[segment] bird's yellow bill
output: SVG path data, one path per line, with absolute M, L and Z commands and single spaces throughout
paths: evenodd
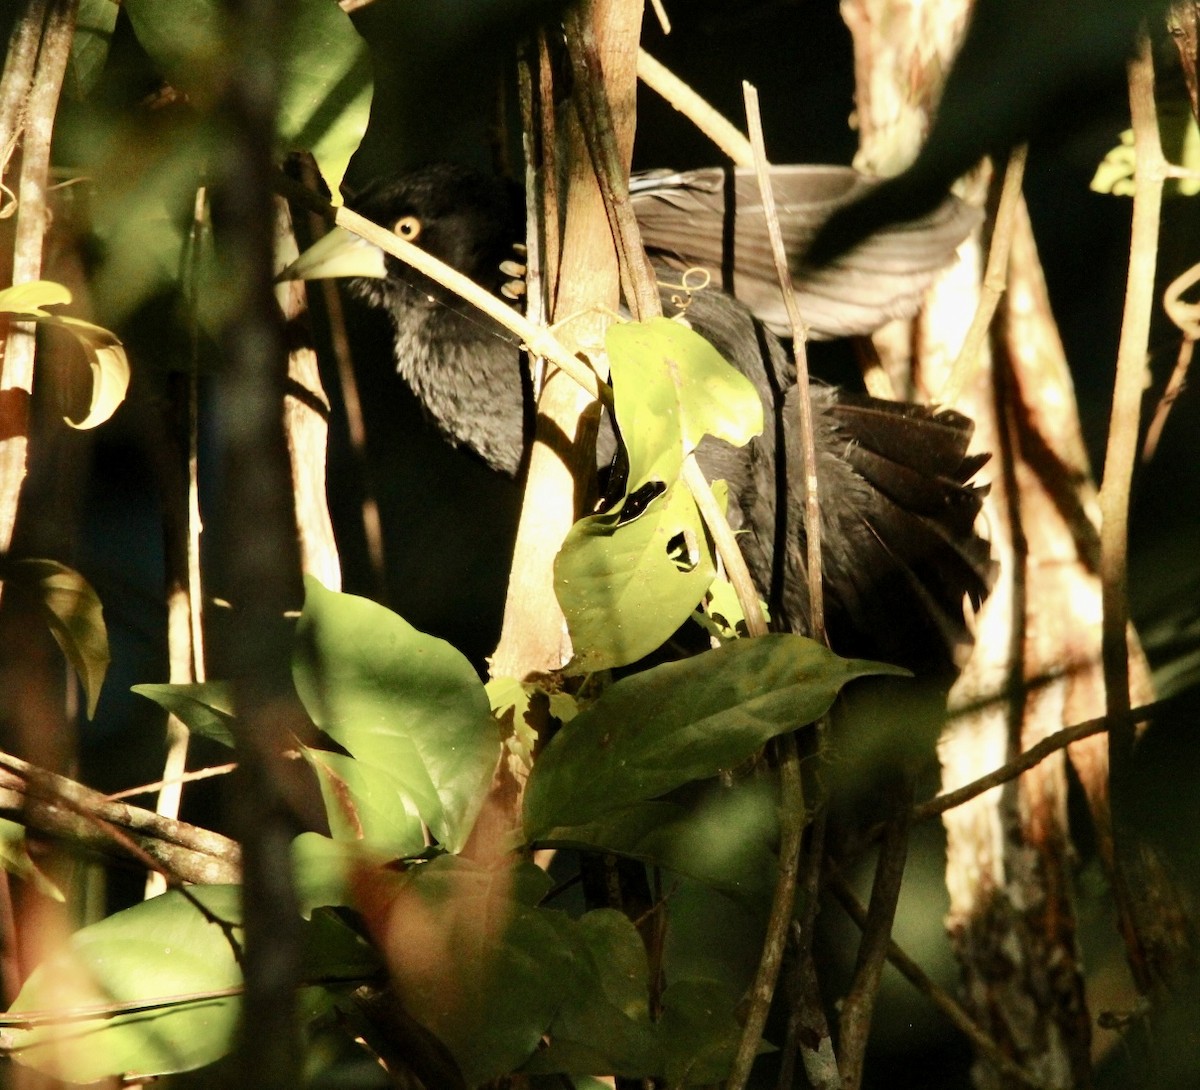
M 293 262 L 277 275 L 277 280 L 307 280 L 348 277 L 386 278 L 387 272 L 384 252 L 378 247 L 341 227 L 336 227 L 304 252 Z

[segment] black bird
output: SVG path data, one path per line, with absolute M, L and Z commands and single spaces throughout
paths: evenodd
M 959 413 L 884 401 L 814 383 L 812 390 L 820 480 L 828 622 L 835 649 L 923 668 L 945 663 L 964 638 L 963 596 L 977 606 L 988 591 L 988 546 L 973 530 L 983 491 L 970 481 L 985 458 L 966 454 L 973 424 Z M 715 170 L 634 178 L 634 203 L 648 253 L 666 280 L 679 280 L 672 271 L 701 265 L 762 313 L 758 316 L 729 294 L 711 287 L 692 294 L 687 321 L 747 376 L 763 397 L 767 425 L 763 435 L 742 449 L 708 439 L 697 454 L 705 474 L 730 481 L 732 521 L 743 530 L 742 549 L 779 627 L 805 630 L 809 612 L 804 553 L 802 460 L 795 430 L 797 391 L 791 361 L 770 329 L 781 326 L 782 306 L 753 179 L 739 172 L 730 191 L 725 172 Z M 396 367 L 449 442 L 472 449 L 496 470 L 512 475 L 520 469 L 528 439 L 528 387 L 513 338 L 443 288 L 348 232 L 335 231 L 305 253 L 285 275 L 309 278 L 347 275 L 353 296 L 387 313 L 394 327 Z M 952 200 L 925 219 L 872 238 L 835 264 L 810 273 L 802 264 L 804 244 L 835 209 L 858 195 L 866 185 L 853 170 L 835 167 L 776 167 L 781 218 L 791 247 L 795 287 L 812 336 L 828 338 L 863 333 L 916 310 L 923 290 L 979 218 L 977 213 Z M 509 182 L 441 163 L 374 185 L 350 203 L 358 212 L 421 246 L 495 293 L 514 278 L 513 243 L 525 230 L 522 194 Z

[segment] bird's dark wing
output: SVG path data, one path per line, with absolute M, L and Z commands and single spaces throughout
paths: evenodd
M 820 227 L 837 211 L 869 192 L 874 185 L 851 168 L 823 166 L 776 166 L 771 169 L 773 189 L 800 311 L 812 337 L 822 339 L 870 333 L 890 319 L 912 316 L 932 279 L 951 259 L 956 248 L 979 222 L 980 212 L 951 197 L 921 219 L 888 227 L 827 266 L 817 269 L 807 267 L 803 258 Z M 756 178 L 752 171 L 709 169 L 670 174 L 643 175 L 634 179 L 630 193 L 647 250 L 655 261 L 680 271 L 695 267 L 708 270 L 713 284 L 744 302 L 775 334 L 787 335 L 791 332 L 779 289 Z
M 970 640 L 964 618 L 964 600 L 977 607 L 986 595 L 993 574 L 989 546 L 974 527 L 985 490 L 972 481 L 987 456 L 967 453 L 974 425 L 954 411 L 886 401 L 815 384 L 811 387 L 818 468 L 826 615 L 835 651 L 903 664 L 922 673 L 941 671 Z M 778 341 L 755 321 L 745 307 L 722 293 L 710 290 L 695 292 L 686 312 L 688 321 L 752 381 L 764 401 L 765 432 L 744 449 L 707 439 L 696 454 L 707 477 L 727 479 L 743 554 L 780 627 L 807 632 L 811 617 L 807 580 L 803 458 L 798 433 L 797 390 L 792 366 Z

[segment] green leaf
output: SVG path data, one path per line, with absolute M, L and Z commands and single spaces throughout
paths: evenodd
M 232 685 L 226 681 L 182 684 L 139 684 L 131 687 L 131 691 L 150 699 L 175 716 L 193 733 L 233 748 L 235 744 L 232 723 L 234 717 Z
M 31 883 L 44 895 L 60 903 L 65 903 L 65 898 L 60 888 L 38 868 L 27 849 L 25 828 L 18 823 L 5 818 L 0 818 L 0 865 L 5 871 Z
M 309 576 L 304 608 L 298 623 L 293 670 L 297 691 L 314 722 L 359 762 L 394 780 L 395 805 L 410 799 L 443 848 L 460 851 L 473 825 L 500 751 L 499 731 L 491 716 L 487 694 L 469 662 L 447 643 L 416 631 L 397 615 L 363 598 L 330 592 Z M 372 791 L 380 787 L 381 779 L 371 776 Z
M 106 62 L 119 8 L 118 0 L 80 0 L 64 87 L 66 93 L 76 100 L 86 98 L 98 80 Z
M 318 779 L 333 839 L 337 841 L 362 841 L 364 846 L 381 852 L 390 858 L 418 854 L 427 846 L 419 814 L 421 807 L 407 795 L 403 783 L 384 769 L 340 754 L 302 747 L 302 752 Z M 437 810 L 437 793 L 431 792 L 422 802 L 426 811 Z
M 775 887 L 777 868 L 774 847 L 777 840 L 777 798 L 773 783 L 741 783 L 732 788 L 714 786 L 696 798 L 644 801 L 605 814 L 585 825 L 554 828 L 538 839 L 543 846 L 581 848 L 612 852 L 667 869 L 743 900 L 756 903 L 766 902 Z
M 618 681 L 552 739 L 536 763 L 527 786 L 524 804 L 524 829 L 528 840 L 537 840 L 556 827 L 586 824 L 609 812 L 663 794 L 687 782 L 704 779 L 737 766 L 771 738 L 814 721 L 828 709 L 842 686 L 856 677 L 875 674 L 904 675 L 898 667 L 841 658 L 814 641 L 792 634 L 774 634 L 735 642 L 683 661 L 664 664 Z
M 14 566 L 14 574 L 28 585 L 42 608 L 53 637 L 76 673 L 84 690 L 89 718 L 93 716 L 110 661 L 110 654 L 102 606 L 93 588 L 78 572 L 55 561 L 47 559 L 23 559 Z
M 740 1040 L 741 1027 L 735 1011 L 742 995 L 733 993 L 724 980 L 681 980 L 670 985 L 663 994 L 663 1015 L 657 1026 L 659 1040 L 666 1055 L 665 1076 L 671 1086 L 710 1084 L 720 1082 L 728 1075 Z M 772 1049 L 760 1045 L 760 1052 Z
M 16 1061 L 70 1082 L 86 1083 L 117 1074 L 138 1078 L 193 1069 L 216 1060 L 228 1051 L 239 1008 L 239 997 L 215 994 L 242 984 L 237 959 L 241 940 L 239 887 L 213 886 L 165 893 L 76 932 L 66 945 L 33 972 L 10 1008 L 10 1014 L 52 1011 L 64 1016 L 54 1024 L 8 1030 L 6 1043 Z M 140 1004 L 136 1009 L 105 1017 L 100 1011 L 127 1003 Z M 97 1017 L 76 1017 L 95 1010 Z
M 366 130 L 372 101 L 373 81 L 369 52 L 347 13 L 330 0 L 293 0 L 291 30 L 284 53 L 278 120 L 279 139 L 284 148 L 311 151 L 335 203 L 340 203 L 339 190 L 344 173 Z
M 661 646 L 691 614 L 715 575 L 715 566 L 699 512 L 688 489 L 678 481 L 651 502 L 644 514 L 630 522 L 620 523 L 618 514 L 609 513 L 585 517 L 573 525 L 554 563 L 555 590 L 566 617 L 575 652 L 568 672 L 586 672 L 633 663 Z
M 279 148 L 311 151 L 331 192 L 337 195 L 344 171 L 366 128 L 373 93 L 369 53 L 347 14 L 332 0 L 294 0 L 289 6 L 290 23 L 280 46 L 281 64 L 277 126 Z M 138 41 L 169 81 L 187 94 L 203 111 L 212 109 L 220 92 L 229 37 L 242 29 L 227 21 L 223 0 L 125 0 Z
M 601 1072 L 637 1077 L 659 1072 L 662 1066 L 654 1028 L 649 1019 L 648 996 L 648 972 L 645 948 L 632 922 L 616 910 L 600 909 L 573 920 L 559 913 L 557 921 L 564 947 L 571 951 L 573 965 L 567 992 L 547 1031 L 548 1046 L 536 1052 L 521 1070 L 530 1074 Z
M 556 913 L 534 907 L 530 901 L 546 891 L 550 879 L 531 864 L 490 867 L 456 856 L 444 856 L 411 868 L 397 883 L 397 894 L 389 909 L 383 946 L 392 982 L 408 1013 L 438 1037 L 451 1052 L 470 1087 L 508 1073 L 526 1061 L 536 1049 L 569 986 L 575 962 L 562 940 Z
M 614 323 L 607 331 L 606 344 L 614 391 L 614 410 L 629 457 L 629 491 L 634 491 L 649 481 L 662 481 L 668 485 L 678 478 L 684 457 L 696 448 L 707 434 L 741 446 L 763 430 L 763 403 L 750 381 L 730 365 L 708 341 L 682 323 L 661 317 L 645 322 Z

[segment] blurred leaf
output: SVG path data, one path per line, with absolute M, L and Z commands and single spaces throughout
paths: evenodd
M 65 898 L 60 888 L 39 869 L 29 853 L 26 844 L 26 832 L 24 826 L 5 818 L 0 818 L 0 866 L 6 871 L 30 883 L 42 894 L 60 903 L 65 903 Z
M 119 1075 L 131 1079 L 191 1070 L 222 1058 L 230 1049 L 240 1007 L 242 934 L 240 886 L 224 885 L 170 891 L 81 929 L 31 974 L 10 1009 L 10 1015 L 52 1012 L 59 1017 L 48 1024 L 6 1030 L 6 1047 L 15 1061 L 70 1082 L 83 1083 Z M 381 971 L 378 956 L 363 938 L 330 912 L 315 912 L 303 932 L 303 970 L 306 981 L 333 987 L 358 984 Z M 322 988 L 306 988 L 299 997 L 301 1018 L 312 1018 L 330 1006 Z M 112 1011 L 119 1004 L 133 1009 Z
M 361 142 L 368 123 L 373 92 L 372 71 L 369 52 L 346 12 L 330 0 L 292 0 L 290 33 L 284 53 L 278 120 L 279 139 L 285 148 L 311 152 L 335 203 L 340 203 L 340 185 L 348 163 Z
M 193 1069 L 218 1059 L 228 1051 L 240 1003 L 238 996 L 214 997 L 213 993 L 240 987 L 240 889 L 234 885 L 191 888 L 187 895 L 173 890 L 82 929 L 31 974 L 10 1009 L 10 1014 L 51 1010 L 64 1016 L 55 1024 L 6 1031 L 15 1061 L 71 1082 L 92 1082 L 118 1073 L 134 1079 Z M 137 1009 L 107 1017 L 82 1018 L 80 1008 L 104 1008 L 127 1003 L 141 1003 Z M 178 998 L 189 995 L 206 996 L 189 1001 Z
M 335 200 L 347 165 L 366 128 L 373 93 L 369 53 L 347 14 L 332 0 L 294 0 L 288 7 L 289 26 L 279 50 L 281 63 L 277 127 L 280 150 L 297 149 L 311 151 Z M 241 30 L 228 22 L 222 0 L 125 0 L 138 40 L 170 83 L 187 94 L 204 113 L 217 105 L 225 76 L 227 39 Z
M 234 717 L 232 685 L 226 681 L 182 684 L 139 684 L 131 687 L 131 691 L 150 699 L 175 716 L 193 733 L 218 742 L 232 749 L 235 745 L 232 723 Z
M 701 518 L 691 493 L 678 481 L 651 502 L 643 515 L 624 523 L 616 513 L 588 516 L 573 525 L 554 563 L 555 590 L 567 620 L 575 653 L 567 671 L 581 673 L 633 663 L 661 646 L 692 613 L 715 574 L 715 566 Z
M 777 800 L 773 784 L 759 782 L 712 789 L 698 798 L 646 801 L 609 812 L 584 825 L 554 828 L 539 838 L 539 843 L 551 847 L 588 848 L 612 852 L 662 867 L 740 899 L 761 903 L 771 896 L 776 880 Z
M 449 644 L 416 631 L 397 615 L 364 598 L 330 592 L 308 576 L 304 609 L 297 626 L 293 673 L 298 694 L 315 723 L 354 758 L 375 771 L 359 781 L 376 793 L 390 781 L 395 806 L 409 799 L 443 847 L 450 851 L 460 850 L 471 829 L 499 755 L 500 733 L 490 714 L 487 694 L 469 662 Z
M 119 8 L 118 0 L 80 0 L 64 86 L 64 92 L 77 100 L 85 98 L 99 79 L 106 62 Z
M 388 963 L 390 978 L 408 1013 L 437 1036 L 453 1055 L 469 1087 L 510 1072 L 530 1058 L 557 1011 L 574 975 L 575 963 L 559 932 L 560 914 L 534 907 L 533 902 L 548 889 L 549 878 L 530 863 L 492 867 L 455 856 L 445 856 L 411 867 L 403 876 L 380 875 L 371 903 L 359 905 Z
M 742 992 L 735 992 L 725 980 L 688 979 L 670 983 L 663 995 L 663 1014 L 656 1027 L 666 1062 L 665 1073 L 668 1083 L 673 1086 L 713 1084 L 719 1082 L 729 1074 L 741 1035 L 741 1025 L 736 1015 Z M 759 1045 L 759 1053 L 773 1050 L 764 1042 Z
M 1193 177 L 1167 178 L 1164 194 L 1168 196 L 1193 196 L 1200 192 L 1200 130 L 1188 104 L 1177 99 L 1158 103 L 1159 126 L 1164 155 L 1168 162 L 1192 172 Z M 1097 168 L 1090 185 L 1092 191 L 1121 196 L 1133 196 L 1136 161 L 1132 128 L 1120 133 L 1120 143 L 1109 151 Z
M 53 637 L 76 673 L 85 692 L 88 718 L 94 716 L 101 689 L 110 663 L 108 637 L 101 603 L 94 590 L 81 574 L 55 561 L 47 559 L 22 559 L 14 567 L 14 574 L 28 584 L 44 613 Z
M 292 841 L 291 854 L 295 885 L 302 913 L 307 917 L 317 908 L 329 906 L 345 906 L 352 904 L 352 879 L 357 871 L 379 867 L 391 861 L 392 855 L 374 849 L 358 840 L 334 840 L 315 832 L 305 832 Z
M 703 779 L 737 766 L 771 738 L 812 722 L 827 710 L 843 685 L 854 678 L 874 674 L 904 675 L 905 671 L 882 664 L 840 658 L 813 640 L 791 634 L 775 634 L 735 642 L 683 661 L 663 664 L 616 682 L 551 740 L 539 758 L 528 781 L 524 804 L 524 831 L 532 842 L 557 827 L 586 824 L 614 810 L 662 795 L 686 782 Z

